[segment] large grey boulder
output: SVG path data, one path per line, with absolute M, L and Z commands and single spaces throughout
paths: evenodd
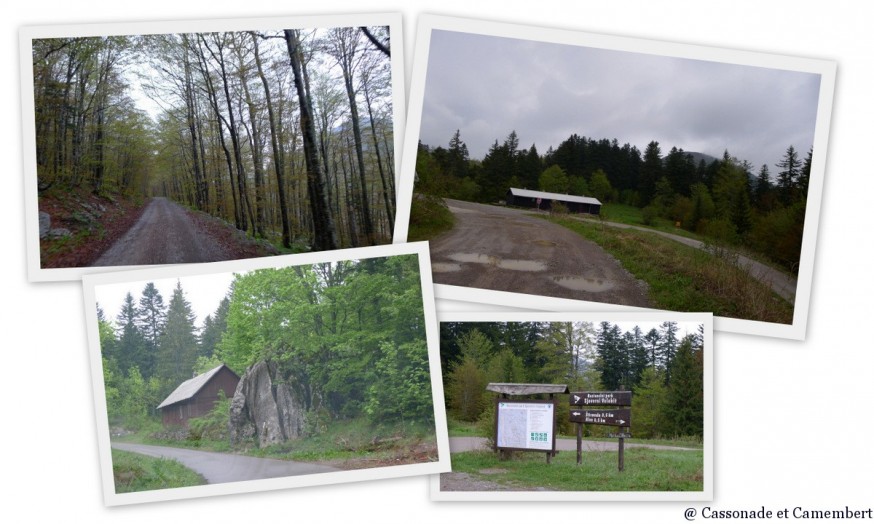
M 240 379 L 231 403 L 229 423 L 229 432 L 232 444 L 238 444 L 254 438 L 260 447 L 272 445 L 299 438 L 302 432 L 304 413 L 303 405 L 295 398 L 292 388 L 282 380 L 277 381 L 277 372 L 276 367 L 264 361 L 260 361 L 249 368 Z
M 49 214 L 45 212 L 39 211 L 39 238 L 45 238 L 48 234 L 51 228 L 51 219 Z

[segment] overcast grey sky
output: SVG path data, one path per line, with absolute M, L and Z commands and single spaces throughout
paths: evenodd
M 779 162 L 791 143 L 802 159 L 813 143 L 820 75 L 814 74 L 669 57 L 440 30 L 432 30 L 420 133 L 420 140 L 429 146 L 445 146 L 458 128 L 472 158 L 481 159 L 496 139 L 501 143 L 515 129 L 522 149 L 535 144 L 541 155 L 574 133 L 595 139 L 608 138 L 637 146 L 642 152 L 651 140 L 658 140 L 663 156 L 673 147 L 721 157 L 725 149 L 738 159 L 750 161 L 757 169 L 765 162 L 774 175 L 774 163 Z

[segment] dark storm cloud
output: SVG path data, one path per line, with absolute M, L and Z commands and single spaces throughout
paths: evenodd
M 803 155 L 813 143 L 820 75 L 755 67 L 446 31 L 432 31 L 420 134 L 420 140 L 429 146 L 445 145 L 458 128 L 473 158 L 481 158 L 497 139 L 500 143 L 515 129 L 522 149 L 536 144 L 540 153 L 559 144 L 573 133 L 597 139 L 606 138 L 637 146 L 642 151 L 651 140 L 658 141 L 664 155 L 674 146 L 719 157 L 725 151 L 756 166 L 778 162 L 790 144 Z

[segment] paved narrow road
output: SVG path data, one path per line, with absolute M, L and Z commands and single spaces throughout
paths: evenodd
M 534 217 L 527 216 L 526 211 L 446 199 L 449 208 L 457 222 L 452 230 L 431 241 L 432 269 L 435 283 L 633 306 L 650 307 L 646 284 L 636 279 L 598 245 L 565 228 Z
M 112 442 L 112 448 L 155 457 L 175 459 L 188 468 L 202 475 L 209 484 L 263 479 L 340 471 L 339 469 L 324 465 L 251 457 L 238 455 L 159 446 Z
M 188 215 L 183 207 L 163 197 L 155 197 L 147 206 L 137 223 L 96 261 L 92 266 L 111 266 L 206 262 L 225 260 L 231 258 L 219 244 L 211 241 L 208 234 L 200 230 Z

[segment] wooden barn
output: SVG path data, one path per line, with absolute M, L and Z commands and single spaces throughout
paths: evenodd
M 601 203 L 598 199 L 591 197 L 561 194 L 515 188 L 511 188 L 507 191 L 506 198 L 506 202 L 508 206 L 535 208 L 545 210 L 550 210 L 554 201 L 560 202 L 567 207 L 568 211 L 574 213 L 586 213 L 596 215 L 600 214 Z
M 189 419 L 203 416 L 212 410 L 221 390 L 227 398 L 233 397 L 240 378 L 224 364 L 215 368 L 180 384 L 158 407 L 162 414 L 162 422 L 164 426 L 178 426 L 187 427 Z

